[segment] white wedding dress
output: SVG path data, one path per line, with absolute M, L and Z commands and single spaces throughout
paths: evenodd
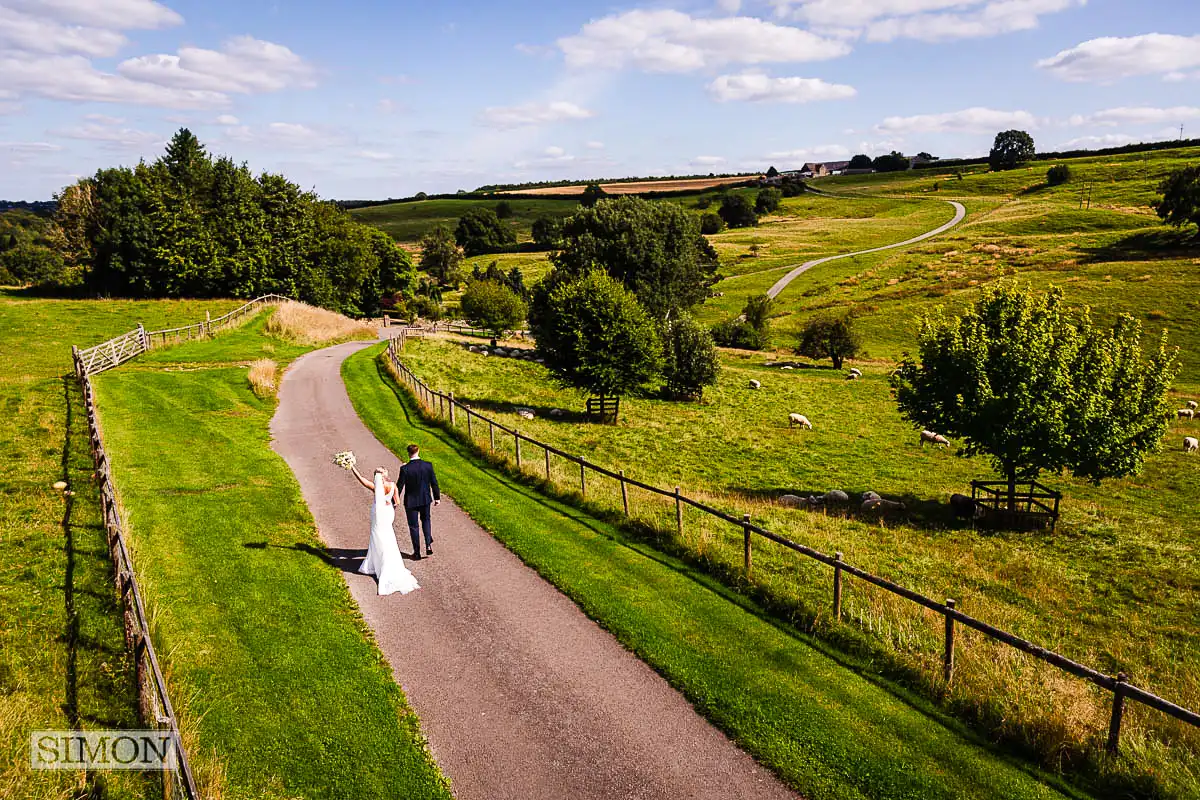
M 417 580 L 405 566 L 398 547 L 393 527 L 395 515 L 390 494 L 385 493 L 382 476 L 377 473 L 374 477 L 374 499 L 370 514 L 371 528 L 367 554 L 359 569 L 360 574 L 373 575 L 377 577 L 379 595 L 386 595 L 396 592 L 406 594 L 420 587 Z

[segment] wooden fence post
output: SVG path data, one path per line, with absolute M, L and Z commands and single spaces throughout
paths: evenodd
M 1112 710 L 1106 751 L 1111 755 L 1117 755 L 1119 748 L 1119 741 L 1127 677 L 1126 673 L 1118 673 L 1114 690 Z
M 546 481 L 549 483 L 551 480 L 550 457 L 551 454 L 549 448 L 544 448 Z
M 624 479 L 624 470 L 619 470 L 620 480 L 620 484 L 623 507 L 625 516 L 629 517 L 629 506 L 627 489 L 627 485 Z
M 842 599 L 842 572 L 841 563 L 843 559 L 843 553 L 839 551 L 835 553 L 834 577 L 833 596 L 834 613 L 835 621 L 841 621 Z
M 489 450 L 494 452 L 495 446 L 494 429 L 494 425 L 490 419 L 488 420 L 489 428 Z
M 586 484 L 585 469 L 586 471 L 585 463 L 581 458 L 580 460 L 580 472 L 581 494 L 582 497 L 586 498 Z
M 455 411 L 454 394 L 451 390 L 449 393 L 449 401 L 448 403 L 450 424 L 452 428 L 455 426 Z
M 955 632 L 954 619 L 950 614 L 946 614 L 945 619 L 945 641 L 944 664 L 944 678 L 947 684 L 952 680 L 954 665 Z M 951 599 L 946 599 L 946 607 L 952 611 L 955 607 L 955 600 Z
M 752 572 L 752 557 L 751 530 L 749 526 L 750 515 L 746 513 L 743 517 L 744 549 L 744 568 L 747 579 L 750 579 Z
M 465 409 L 466 413 L 467 427 L 468 438 L 473 442 L 472 426 L 471 422 L 472 418 L 472 413 L 469 408 Z
M 514 437 L 515 449 L 516 465 L 519 472 L 521 465 L 521 441 L 519 433 L 515 428 L 514 430 Z
M 674 492 L 676 511 L 677 533 L 682 537 L 683 529 L 683 523 L 682 506 L 680 492 L 680 487 L 676 486 Z

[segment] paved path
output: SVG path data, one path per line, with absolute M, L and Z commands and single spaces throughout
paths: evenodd
M 864 250 L 824 257 L 806 262 L 797 266 L 777 281 L 766 293 L 770 298 L 774 298 L 787 287 L 790 282 L 811 268 L 832 261 L 907 246 L 938 235 L 954 227 L 965 217 L 966 209 L 960 202 L 946 200 L 955 210 L 955 215 L 951 220 L 935 229 L 901 242 Z
M 373 579 L 355 573 L 367 541 L 369 495 L 330 462 L 333 452 L 350 448 L 367 468 L 380 464 L 396 469 L 398 460 L 358 420 L 340 378 L 342 360 L 365 344 L 351 343 L 311 353 L 295 361 L 283 379 L 278 410 L 272 422 L 273 447 L 292 466 L 327 547 L 345 558 L 345 580 L 416 713 L 434 756 L 460 800 L 634 798 L 713 798 L 717 800 L 795 798 L 779 781 L 697 714 L 682 696 L 449 501 L 434 510 L 435 556 L 409 564 L 423 588 L 407 596 L 378 597 Z M 402 552 L 411 548 L 403 522 L 398 520 Z

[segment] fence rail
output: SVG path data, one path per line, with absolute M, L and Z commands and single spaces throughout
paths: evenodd
M 587 470 L 620 482 L 623 511 L 629 516 L 628 487 L 635 487 L 674 502 L 677 533 L 683 533 L 683 507 L 687 506 L 737 527 L 743 533 L 744 549 L 743 569 L 749 579 L 753 566 L 752 534 L 833 568 L 833 601 L 835 618 L 840 619 L 843 573 L 942 615 L 945 620 L 945 641 L 943 653 L 943 677 L 949 683 L 954 676 L 955 624 L 960 624 L 1113 693 L 1107 748 L 1114 755 L 1118 749 L 1124 701 L 1133 700 L 1200 729 L 1200 714 L 1131 684 L 1124 673 L 1110 676 L 958 610 L 954 599 L 941 602 L 843 561 L 840 551 L 833 556 L 796 542 L 751 522 L 749 515 L 739 517 L 683 495 L 678 487 L 667 490 L 625 476 L 623 471 L 613 471 L 592 463 L 583 458 L 532 438 L 475 411 L 455 399 L 453 393 L 441 393 L 428 386 L 400 361 L 399 351 L 404 345 L 404 336 L 388 342 L 388 357 L 402 381 L 428 414 L 454 430 L 462 427 L 457 420 L 464 417 L 467 437 L 476 448 L 473 420 L 488 427 L 488 448 L 495 451 L 496 430 L 513 438 L 518 470 L 522 464 L 521 442 L 543 450 L 547 481 L 551 478 L 550 456 L 554 455 L 579 466 L 580 494 L 587 497 Z M 532 463 L 527 452 L 525 462 Z
M 164 794 L 197 800 L 199 795 L 152 639 L 143 599 L 136 578 L 122 522 L 119 503 L 98 419 L 91 376 L 115 367 L 159 345 L 208 336 L 215 331 L 233 325 L 264 305 L 289 299 L 278 295 L 264 295 L 224 315 L 191 325 L 156 331 L 146 331 L 143 326 L 86 349 L 72 348 L 73 368 L 82 389 L 96 479 L 99 487 L 105 532 L 118 590 L 122 598 L 126 644 L 133 654 L 140 715 L 143 723 L 170 732 L 176 765 L 164 781 Z

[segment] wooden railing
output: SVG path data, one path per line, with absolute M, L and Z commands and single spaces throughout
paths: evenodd
M 426 414 L 454 431 L 465 434 L 471 445 L 484 453 L 485 449 L 476 440 L 476 429 L 488 428 L 486 452 L 496 451 L 496 431 L 513 439 L 517 471 L 535 462 L 528 450 L 522 454 L 522 443 L 543 450 L 545 479 L 551 482 L 551 455 L 579 466 L 579 495 L 587 498 L 588 470 L 619 482 L 624 515 L 630 516 L 628 487 L 635 487 L 674 502 L 676 534 L 683 535 L 685 505 L 739 528 L 743 539 L 743 571 L 749 581 L 753 567 L 753 535 L 757 536 L 832 568 L 833 618 L 841 620 L 843 576 L 847 574 L 945 617 L 942 677 L 949 684 L 954 674 L 956 624 L 962 625 L 1113 693 L 1106 750 L 1117 754 L 1125 699 L 1136 701 L 1200 729 L 1200 715 L 1128 682 L 1126 674 L 1108 675 L 957 610 L 954 598 L 941 602 L 845 562 L 841 552 L 830 555 L 791 540 L 751 522 L 750 515 L 735 516 L 683 495 L 679 487 L 667 490 L 627 477 L 621 469 L 615 472 L 527 436 L 477 412 L 455 399 L 452 392 L 444 393 L 433 390 L 400 361 L 399 351 L 404 345 L 402 338 L 389 341 L 387 353 L 395 372 Z
M 136 329 L 94 346 L 77 351 L 77 363 L 82 363 L 83 375 L 95 374 L 115 367 L 157 346 L 163 346 L 206 337 L 217 331 L 236 324 L 265 305 L 284 301 L 289 298 L 274 294 L 269 294 L 254 299 L 226 314 L 216 318 L 207 317 L 204 321 L 181 327 L 151 331 L 146 331 L 140 323 Z
M 82 389 L 96 478 L 99 487 L 105 532 L 118 589 L 123 602 L 126 645 L 133 655 L 140 716 L 144 724 L 169 732 L 173 743 L 174 766 L 164 781 L 164 792 L 169 795 L 198 800 L 199 796 L 188 758 L 183 746 L 178 723 L 151 637 L 150 628 L 124 533 L 119 503 L 98 419 L 91 376 L 117 366 L 159 345 L 205 337 L 218 330 L 235 324 L 264 305 L 289 299 L 278 295 L 267 295 L 255 299 L 224 315 L 188 326 L 157 331 L 146 331 L 143 326 L 98 345 L 84 349 L 72 347 L 73 369 Z

